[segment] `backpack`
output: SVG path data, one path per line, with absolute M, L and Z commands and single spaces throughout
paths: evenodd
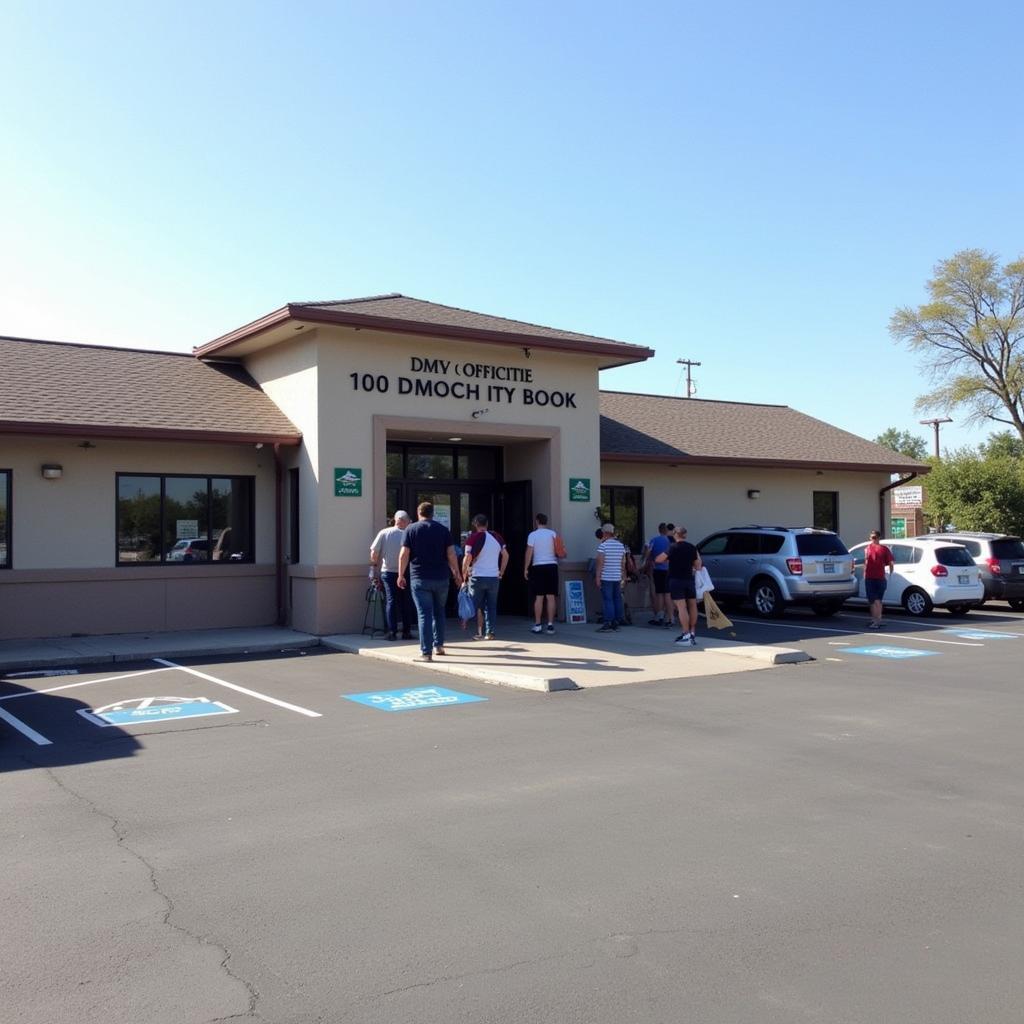
M 562 536 L 556 533 L 554 539 L 553 544 L 554 553 L 557 559 L 565 559 L 567 556 L 567 552 Z

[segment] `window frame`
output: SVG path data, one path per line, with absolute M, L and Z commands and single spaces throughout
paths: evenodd
M 619 539 L 633 555 L 638 555 L 646 542 L 644 536 L 644 487 L 634 485 L 606 485 L 602 484 L 600 488 L 601 509 L 608 512 L 608 521 L 616 526 Z M 622 537 L 621 529 L 616 512 L 616 502 L 615 493 L 621 491 L 636 492 L 636 507 L 637 513 L 635 547 L 630 543 L 631 538 Z
M 12 468 L 0 467 L 0 473 L 5 477 L 5 482 L 1 486 L 6 509 L 6 523 L 4 535 L 0 539 L 4 542 L 6 553 L 6 559 L 0 563 L 0 571 L 13 569 L 13 478 L 14 472 Z
M 115 471 L 114 489 L 115 529 L 114 543 L 115 567 L 152 568 L 187 566 L 238 565 L 255 563 L 256 534 L 255 530 L 256 478 L 255 474 L 186 472 L 178 473 L 164 473 L 148 471 Z M 250 498 L 248 511 L 248 530 L 252 541 L 250 556 L 240 559 L 228 559 L 215 561 L 211 558 L 201 562 L 169 561 L 167 555 L 170 549 L 164 550 L 166 518 L 166 483 L 167 479 L 205 479 L 207 488 L 206 511 L 207 531 L 212 534 L 212 481 L 216 479 L 246 480 L 250 482 Z M 159 480 L 160 498 L 159 533 L 161 540 L 160 559 L 146 562 L 124 561 L 120 559 L 120 480 L 124 477 L 139 477 Z
M 839 534 L 840 512 L 839 490 L 812 490 L 812 528 L 827 530 L 834 533 Z M 828 526 L 819 525 L 816 519 L 818 496 L 831 496 L 832 514 L 833 524 Z

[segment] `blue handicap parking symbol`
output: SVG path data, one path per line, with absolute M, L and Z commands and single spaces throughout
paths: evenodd
M 212 701 L 204 697 L 185 698 L 175 697 L 147 697 L 121 701 L 91 710 L 78 709 L 78 713 L 99 727 L 131 725 L 156 722 L 161 723 L 173 720 L 236 713 L 237 709 L 232 708 L 218 701 Z
M 375 692 L 351 695 L 343 695 L 346 699 L 385 711 L 402 711 L 467 703 L 486 701 L 487 698 L 466 694 L 439 687 L 420 687 L 411 689 Z
M 850 647 L 845 648 L 845 652 L 889 659 L 903 659 L 934 655 L 938 652 L 906 648 L 874 645 L 876 646 Z
M 1018 638 L 1019 634 L 999 632 L 980 629 L 962 628 L 946 628 L 942 632 L 951 633 L 963 639 L 981 640 L 992 639 L 1009 639 Z

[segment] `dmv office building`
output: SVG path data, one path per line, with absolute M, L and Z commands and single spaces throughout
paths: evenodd
M 332 302 L 292 304 L 184 354 L 0 337 L 0 639 L 261 625 L 280 622 L 317 635 L 360 630 L 364 620 L 369 542 L 394 511 L 428 499 L 457 539 L 480 511 L 507 540 L 514 561 L 502 587 L 501 612 L 525 615 L 528 601 L 519 568 L 534 513 L 544 511 L 569 548 L 562 577 L 585 578 L 599 523 L 610 519 L 636 552 L 665 519 L 686 524 L 694 541 L 721 527 L 756 523 L 833 527 L 852 545 L 883 521 L 892 473 L 909 479 L 927 467 L 785 406 L 722 402 L 600 391 L 600 370 L 646 360 L 654 353 L 642 346 L 475 313 L 397 295 Z

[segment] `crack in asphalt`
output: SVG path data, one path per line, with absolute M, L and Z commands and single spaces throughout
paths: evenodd
M 260 1020 L 255 1008 L 261 996 L 254 984 L 232 971 L 228 965 L 233 955 L 230 949 L 223 944 L 198 934 L 170 920 L 175 908 L 174 902 L 160 886 L 155 868 L 142 854 L 127 844 L 127 829 L 117 817 L 99 808 L 96 803 L 70 787 L 49 767 L 39 766 L 60 790 L 82 803 L 98 816 L 110 821 L 110 827 L 117 839 L 117 845 L 139 861 L 147 871 L 151 888 L 167 905 L 160 923 L 200 944 L 220 950 L 224 955 L 218 966 L 228 977 L 244 988 L 249 1003 L 245 1012 L 212 1019 L 208 1024 L 219 1024 L 224 1021 L 245 1019 Z

